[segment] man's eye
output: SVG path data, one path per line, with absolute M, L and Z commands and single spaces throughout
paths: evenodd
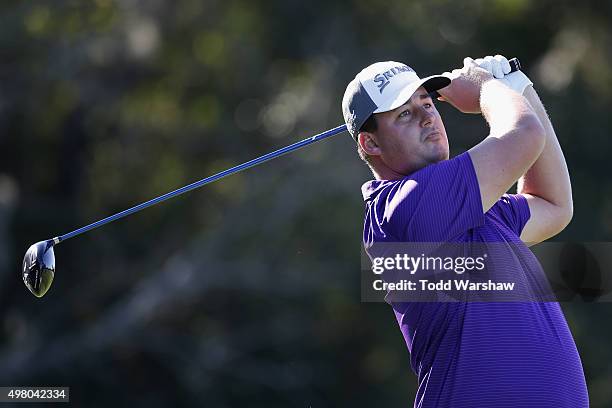
M 410 112 L 409 110 L 404 110 L 406 111 L 402 111 L 399 115 L 398 117 L 401 117 L 399 118 L 407 116 L 411 113 Z
M 431 103 L 426 103 L 424 104 L 425 108 L 429 109 L 430 108 L 433 106 Z

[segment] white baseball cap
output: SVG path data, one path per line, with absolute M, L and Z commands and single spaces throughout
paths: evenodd
M 407 102 L 417 89 L 422 86 L 430 93 L 449 85 L 451 81 L 447 77 L 439 75 L 431 76 L 421 79 L 412 68 L 402 63 L 391 61 L 373 63 L 361 71 L 356 76 L 348 85 L 344 94 L 342 105 L 344 119 L 350 134 L 356 140 L 359 131 L 371 114 L 390 111 L 395 109 Z

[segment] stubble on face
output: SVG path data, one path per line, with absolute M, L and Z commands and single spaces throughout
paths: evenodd
M 407 175 L 426 166 L 449 158 L 449 147 L 446 132 L 441 118 L 430 97 L 424 88 L 419 88 L 411 98 L 403 105 L 392 111 L 376 114 L 378 128 L 376 133 L 380 150 L 380 158 L 384 166 L 388 167 L 392 172 L 401 175 Z

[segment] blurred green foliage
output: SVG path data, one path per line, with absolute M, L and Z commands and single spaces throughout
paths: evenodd
M 359 187 L 370 176 L 347 135 L 339 136 L 92 232 L 57 248 L 57 280 L 45 299 L 32 298 L 20 280 L 21 258 L 30 243 L 60 234 L 180 186 L 341 123 L 340 100 L 346 84 L 365 64 L 390 59 L 407 62 L 423 76 L 460 66 L 464 57 L 497 53 L 519 57 L 548 108 L 565 151 L 572 176 L 575 205 L 574 221 L 557 239 L 571 241 L 607 241 L 612 234 L 612 174 L 609 170 L 612 94 L 612 3 L 606 2 L 503 0 L 433 1 L 365 0 L 339 2 L 178 0 L 174 1 L 6 1 L 0 4 L 0 268 L 2 340 L 0 346 L 0 376 L 4 385 L 70 385 L 72 401 L 79 406 L 288 406 L 305 407 L 410 405 L 417 382 L 410 371 L 408 353 L 388 305 L 360 303 L 359 262 L 363 208 Z M 593 407 L 612 407 L 612 308 L 607 304 L 563 304 L 583 361 Z M 468 148 L 487 134 L 484 122 L 441 106 L 454 155 Z

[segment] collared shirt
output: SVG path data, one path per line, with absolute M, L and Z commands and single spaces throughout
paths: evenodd
M 555 302 L 390 302 L 410 353 L 411 366 L 418 378 L 418 389 L 414 405 L 421 408 L 436 407 L 555 407 L 588 407 L 588 394 L 579 354 L 560 306 Z M 528 204 L 524 196 L 517 194 L 504 194 L 487 212 L 483 213 L 479 187 L 470 155 L 466 152 L 452 159 L 430 165 L 398 180 L 374 180 L 363 184 L 362 191 L 366 206 L 363 239 L 366 251 L 372 257 L 375 244 L 387 242 L 485 242 L 506 243 L 514 252 L 504 260 L 503 270 L 511 272 L 517 280 L 527 285 L 542 280 L 544 276 L 536 257 L 520 240 L 520 234 L 530 216 Z

